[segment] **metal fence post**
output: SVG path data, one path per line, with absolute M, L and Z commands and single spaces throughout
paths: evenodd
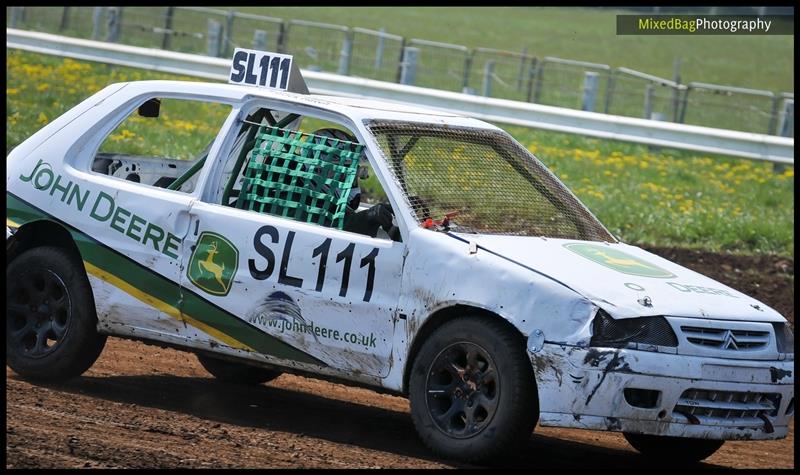
M 535 72 L 534 83 L 533 103 L 539 103 L 541 97 L 542 87 L 543 87 L 542 82 L 543 72 L 545 64 L 545 60 L 541 60 L 537 65 L 536 71 Z
M 616 82 L 616 70 L 612 71 L 607 71 L 607 77 L 606 90 L 604 104 L 604 113 L 609 114 L 615 88 Z
M 94 7 L 92 17 L 92 22 L 93 26 L 91 38 L 93 40 L 98 40 L 101 36 L 102 23 L 102 19 L 103 11 L 104 7 Z
M 23 10 L 24 7 L 10 7 L 10 27 L 14 28 L 18 27 L 19 23 L 21 22 Z
M 207 50 L 208 55 L 214 57 L 219 57 L 221 53 L 222 30 L 222 26 L 220 22 L 210 19 L 208 21 Z
M 653 104 L 654 87 L 652 83 L 648 83 L 645 89 L 644 104 L 644 119 L 651 119 L 652 114 Z
M 285 22 L 281 22 L 278 28 L 277 45 L 276 43 L 277 52 L 282 53 L 286 53 L 286 47 L 287 37 L 286 26 Z
M 400 54 L 397 60 L 397 65 L 396 69 L 395 82 L 400 84 L 402 74 L 403 64 L 404 54 L 405 56 L 406 41 L 405 37 L 401 37 L 400 48 Z
M 254 32 L 253 45 L 253 49 L 260 50 L 266 50 L 267 44 L 267 32 L 263 30 L 256 29 Z
M 684 123 L 685 119 L 686 112 L 688 105 L 688 100 L 691 87 L 687 86 L 687 87 L 684 91 L 681 102 L 679 119 L 678 123 Z
M 777 128 L 778 124 L 778 105 L 780 98 L 779 96 L 775 96 L 772 101 L 771 111 L 767 134 L 772 135 L 776 135 L 779 129 Z
M 521 91 L 523 86 L 524 78 L 524 69 L 526 61 L 527 55 L 527 47 L 523 47 L 522 53 L 520 57 L 520 63 L 517 80 L 517 91 Z
M 400 82 L 401 84 L 414 85 L 416 78 L 417 66 L 419 57 L 420 49 L 415 47 L 404 47 L 403 52 L 403 58 L 401 64 L 401 71 Z
M 533 92 L 533 84 L 535 75 L 538 65 L 538 60 L 535 56 L 534 58 L 532 58 L 530 66 L 528 70 L 527 86 L 527 90 L 526 101 L 531 103 Z
M 62 15 L 59 27 L 59 31 L 63 32 L 65 30 L 69 27 L 69 21 L 70 7 L 64 7 L 62 13 Z
M 487 60 L 484 66 L 483 73 L 482 96 L 487 97 L 491 97 L 491 90 L 492 76 L 494 71 L 495 61 L 493 60 Z
M 587 71 L 586 70 L 584 78 L 582 103 L 581 110 L 594 112 L 599 82 L 599 76 L 597 72 Z
M 672 108 L 672 121 L 677 123 L 679 120 L 680 98 L 680 91 L 679 87 L 673 87 L 672 90 L 671 106 Z
M 340 53 L 339 62 L 337 73 L 345 76 L 349 75 L 350 65 L 353 47 L 353 32 L 349 30 L 345 35 Z
M 121 22 L 121 7 L 108 7 L 107 30 L 106 42 L 117 42 L 120 36 Z
M 221 48 L 225 57 L 230 56 L 230 47 L 232 42 L 233 34 L 233 26 L 235 15 L 235 13 L 232 9 L 228 11 L 226 19 L 226 23 L 224 31 L 222 36 L 223 38 L 223 44 Z
M 681 65 L 681 58 L 676 58 L 674 62 L 673 80 L 677 86 L 672 89 L 672 109 L 673 115 L 672 122 L 678 122 L 679 115 L 679 111 L 680 95 L 679 86 L 681 83 L 680 69 Z
M 793 137 L 794 125 L 794 104 L 793 99 L 786 99 L 784 102 L 784 106 L 780 118 L 779 135 L 786 137 Z
M 376 48 L 375 61 L 375 65 L 374 69 L 379 70 L 381 69 L 383 56 L 385 47 L 385 39 L 383 35 L 386 31 L 384 27 L 381 27 L 379 31 L 380 35 L 378 36 L 378 40 Z
M 165 14 L 165 18 L 164 29 L 165 27 L 164 35 L 162 41 L 162 49 L 169 50 L 172 33 L 172 31 L 174 12 L 174 7 L 167 7 Z
M 785 99 L 783 106 L 783 110 L 781 111 L 780 122 L 778 128 L 778 132 L 780 136 L 789 137 L 793 137 L 794 125 L 794 104 L 793 99 Z M 776 173 L 784 173 L 786 166 L 782 163 L 777 163 L 773 162 L 773 171 Z
M 474 50 L 466 51 L 465 57 L 463 74 L 462 83 L 462 91 L 469 89 L 469 78 L 473 60 Z
M 117 28 L 116 37 L 115 41 L 120 41 L 121 36 L 124 24 L 124 7 L 117 7 L 117 13 L 116 17 L 117 21 Z

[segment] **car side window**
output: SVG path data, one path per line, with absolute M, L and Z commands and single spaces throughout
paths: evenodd
M 194 190 L 196 182 L 209 150 L 231 110 L 231 105 L 212 102 L 169 98 L 150 98 L 142 103 L 103 140 L 92 164 L 93 172 L 115 177 L 142 184 L 190 193 Z
M 351 131 L 342 125 L 320 119 L 258 108 L 243 121 L 228 157 L 222 167 L 221 179 L 216 184 L 214 203 L 226 206 L 381 238 L 399 240 L 399 233 L 393 220 L 393 214 L 383 189 L 371 173 L 371 168 L 365 154 L 365 148 Z

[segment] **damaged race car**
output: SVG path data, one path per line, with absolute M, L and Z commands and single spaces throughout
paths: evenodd
M 445 112 L 371 100 L 309 94 L 290 55 L 236 49 L 229 84 L 169 81 L 141 81 L 108 85 L 35 133 L 7 156 L 7 365 L 19 375 L 38 381 L 78 377 L 96 361 L 109 335 L 165 345 L 196 353 L 201 364 L 215 377 L 235 384 L 261 384 L 287 372 L 338 380 L 409 397 L 412 419 L 422 441 L 439 456 L 471 462 L 491 461 L 520 447 L 537 425 L 622 432 L 634 449 L 658 459 L 698 461 L 712 454 L 727 440 L 785 438 L 794 411 L 793 334 L 785 318 L 766 305 L 727 286 L 615 238 L 556 176 L 509 134 L 491 124 Z

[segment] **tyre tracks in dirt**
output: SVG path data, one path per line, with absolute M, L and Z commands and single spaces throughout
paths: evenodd
M 20 379 L 7 367 L 7 468 L 77 468 L 81 467 L 174 468 L 425 468 L 468 467 L 433 457 L 417 438 L 408 413 L 408 402 L 405 398 L 293 375 L 283 375 L 268 384 L 252 387 L 221 384 L 206 374 L 192 354 L 111 337 L 99 361 L 84 376 L 60 385 L 33 384 Z M 538 427 L 519 456 L 506 462 L 510 467 L 589 468 L 597 467 L 664 468 L 665 461 L 648 460 L 632 451 L 620 434 Z M 697 467 L 784 468 L 794 467 L 793 424 L 789 438 L 780 441 L 728 442 L 722 449 Z

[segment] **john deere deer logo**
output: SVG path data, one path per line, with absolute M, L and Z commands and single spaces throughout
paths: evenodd
M 622 273 L 639 276 L 661 278 L 674 278 L 676 276 L 670 272 L 655 265 L 611 247 L 579 243 L 570 243 L 563 246 L 580 255 L 606 267 L 610 268 Z
M 187 276 L 189 280 L 201 289 L 213 295 L 224 296 L 228 294 L 238 265 L 238 251 L 234 245 L 221 235 L 210 232 L 203 232 L 199 238 L 190 260 L 187 271 Z
M 225 269 L 225 264 L 219 265 L 213 262 L 213 257 L 218 253 L 216 240 L 214 241 L 209 248 L 206 260 L 198 261 L 199 267 L 211 273 L 223 289 L 227 292 L 227 285 L 222 280 L 222 274 Z

